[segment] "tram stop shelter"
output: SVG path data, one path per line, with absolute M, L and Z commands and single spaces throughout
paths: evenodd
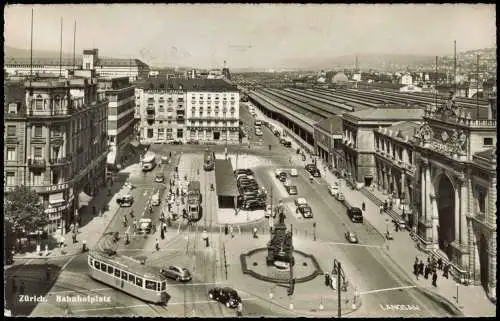
M 220 159 L 216 159 L 215 162 L 216 191 L 220 208 L 236 208 L 237 200 L 239 193 L 237 188 L 236 179 L 233 172 L 232 164 L 230 160 Z

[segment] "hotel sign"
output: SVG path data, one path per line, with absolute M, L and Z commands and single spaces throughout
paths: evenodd
M 68 188 L 69 186 L 69 184 L 68 183 L 64 183 L 62 184 L 47 186 L 45 191 L 48 192 L 55 192 L 62 191 Z

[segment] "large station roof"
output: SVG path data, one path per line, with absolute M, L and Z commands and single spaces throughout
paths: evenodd
M 218 196 L 237 196 L 239 195 L 236 183 L 236 180 L 233 171 L 232 164 L 230 160 L 216 159 L 215 162 L 216 189 Z

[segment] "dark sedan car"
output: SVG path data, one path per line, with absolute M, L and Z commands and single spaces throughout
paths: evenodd
M 233 289 L 228 287 L 220 288 L 217 287 L 215 288 L 210 289 L 208 295 L 210 299 L 217 301 L 225 305 L 226 307 L 231 308 L 236 308 L 241 301 L 241 299 L 238 294 L 236 290 Z
M 244 174 L 248 175 L 252 175 L 254 174 L 252 170 L 250 169 L 236 169 L 234 172 L 235 175 Z
M 285 141 L 283 144 L 284 147 L 291 148 L 292 147 L 292 143 L 289 141 Z
M 315 169 L 311 171 L 310 174 L 314 177 L 321 177 L 321 174 L 319 170 L 317 169 Z
M 312 211 L 310 207 L 306 205 L 302 205 L 297 208 L 296 212 L 301 214 L 304 218 L 312 218 L 313 216 Z
M 310 172 L 315 169 L 316 169 L 316 165 L 311 163 L 310 164 L 306 164 L 305 167 L 305 169 L 309 172 Z
M 287 177 L 287 173 L 283 172 L 282 171 L 279 175 L 279 177 L 278 177 L 281 182 L 282 182 L 286 181 Z
M 266 207 L 266 203 L 260 200 L 248 200 L 243 203 L 243 209 L 252 211 L 255 210 L 265 209 Z

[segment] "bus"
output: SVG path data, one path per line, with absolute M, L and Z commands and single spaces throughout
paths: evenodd
M 91 278 L 138 298 L 146 302 L 164 305 L 168 303 L 170 296 L 166 290 L 167 283 L 165 276 L 160 273 L 160 270 L 151 266 L 145 265 L 145 258 L 137 259 L 119 254 L 114 251 L 109 249 L 103 250 L 92 250 L 88 256 L 88 262 L 89 274 Z
M 210 151 L 207 149 L 204 154 L 204 162 L 203 167 L 205 171 L 210 171 L 214 169 L 215 167 L 215 153 L 212 151 Z
M 144 172 L 148 171 L 153 170 L 156 165 L 156 155 L 154 152 L 148 151 L 144 156 L 142 160 L 142 169 Z

